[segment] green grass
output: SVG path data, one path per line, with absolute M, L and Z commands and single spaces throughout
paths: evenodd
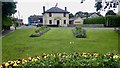
M 62 52 L 66 52 L 68 53 L 76 51 L 79 52 L 94 52 L 103 53 L 114 52 L 118 52 L 118 35 L 115 31 L 111 30 L 92 30 L 88 29 L 87 32 L 87 38 L 76 38 L 74 37 L 71 29 L 66 28 L 63 28 L 59 29 L 52 29 L 43 35 L 42 36 L 33 38 L 29 37 L 31 33 L 33 33 L 35 29 L 19 29 L 10 34 L 3 37 L 2 42 L 3 42 L 2 49 L 2 58 L 3 62 L 10 60 L 12 60 L 22 58 L 26 58 L 30 56 L 35 56 L 39 55 L 43 53 L 49 53 Z M 70 42 L 75 42 L 71 44 L 70 43 Z

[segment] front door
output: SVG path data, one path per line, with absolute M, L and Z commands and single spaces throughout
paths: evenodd
M 59 26 L 60 22 L 61 21 L 57 20 L 57 26 Z

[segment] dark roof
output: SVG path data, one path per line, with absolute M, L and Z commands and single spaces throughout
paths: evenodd
M 88 16 L 89 17 L 94 14 L 97 14 L 99 16 L 103 16 L 101 14 L 97 13 L 93 12 L 95 13 L 89 13 Z
M 28 18 L 43 18 L 43 16 L 41 15 L 32 15 Z
M 82 18 L 80 17 L 73 17 L 69 19 L 69 21 L 73 21 L 77 19 L 78 18 Z
M 44 12 L 45 13 L 69 13 L 69 12 L 57 7 L 53 7 L 49 9 Z
M 73 21 L 78 18 L 76 17 L 72 17 L 74 18 L 70 18 L 69 21 Z

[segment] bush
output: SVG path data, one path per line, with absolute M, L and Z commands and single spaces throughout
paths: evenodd
M 120 16 L 118 15 L 108 15 L 105 17 L 106 21 L 105 26 L 114 27 L 119 27 L 120 25 Z
M 72 30 L 75 37 L 78 38 L 86 38 L 86 32 L 83 28 L 82 30 L 82 27 L 78 26 L 80 27 L 76 27 L 76 28 Z
M 120 66 L 119 67 L 120 60 L 120 56 L 118 56 L 118 54 L 109 53 L 107 54 L 90 53 L 81 53 L 77 52 L 71 53 L 70 54 L 63 52 L 65 53 L 59 53 L 49 54 L 45 54 L 45 53 L 40 56 L 25 58 L 27 59 L 18 59 L 13 61 L 9 61 L 3 64 L 2 63 L 2 67 L 9 67 L 7 66 L 11 67 L 9 66 L 13 67 L 14 65 L 14 67 L 18 66 L 22 68 L 34 68 L 45 67 L 50 68 L 55 67 L 55 68 L 57 67 L 62 68 L 60 67 L 65 68 L 73 67 L 77 68 L 76 67 L 78 68 L 80 67 L 89 68 L 95 68 L 93 67 L 100 68 L 119 68 Z
M 84 24 L 105 24 L 105 18 L 101 16 L 101 17 L 92 18 L 88 18 L 84 20 Z

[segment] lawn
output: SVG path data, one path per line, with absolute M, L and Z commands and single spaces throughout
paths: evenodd
M 3 62 L 10 60 L 12 60 L 20 58 L 26 58 L 30 56 L 35 56 L 39 55 L 43 53 L 47 53 L 64 52 L 68 52 L 66 53 L 75 52 L 94 52 L 103 53 L 114 52 L 118 52 L 118 35 L 115 31 L 111 30 L 97 30 L 87 29 L 87 38 L 76 38 L 74 37 L 71 29 L 69 28 L 62 28 L 58 29 L 52 29 L 43 35 L 42 36 L 33 38 L 29 37 L 31 33 L 33 33 L 35 29 L 19 29 L 10 34 L 6 35 L 2 40 L 2 58 Z

